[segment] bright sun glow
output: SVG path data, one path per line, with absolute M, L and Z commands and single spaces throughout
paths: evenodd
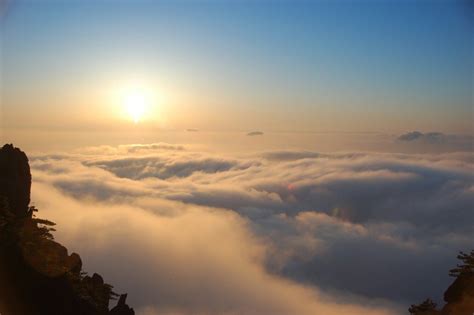
M 149 101 L 144 93 L 141 93 L 136 91 L 126 95 L 124 99 L 124 104 L 127 115 L 137 124 L 144 116 L 149 106 Z

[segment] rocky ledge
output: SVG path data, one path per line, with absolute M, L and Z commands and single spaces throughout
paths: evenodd
M 47 220 L 36 218 L 37 209 L 30 206 L 31 174 L 27 156 L 24 152 L 10 144 L 6 144 L 0 150 L 0 315 L 104 315 L 108 314 L 119 315 L 134 315 L 134 310 L 126 304 L 126 294 L 120 296 L 113 291 L 113 287 L 105 282 L 99 274 L 95 273 L 91 277 L 82 270 L 82 260 L 77 253 L 68 254 L 68 249 L 55 241 L 52 234 L 54 223 Z M 117 305 L 109 310 L 109 302 L 119 297 Z

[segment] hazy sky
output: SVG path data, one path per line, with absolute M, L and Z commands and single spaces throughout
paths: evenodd
M 296 131 L 379 131 L 402 132 L 414 130 L 472 134 L 473 108 L 472 90 L 473 86 L 473 7 L 464 1 L 213 1 L 9 1 L 2 21 L 1 94 L 3 130 L 33 127 L 38 129 L 111 130 L 133 125 L 132 121 L 123 115 L 123 99 L 129 90 L 139 90 L 148 95 L 147 108 L 140 126 L 167 130 L 192 128 L 215 131 L 235 130 Z

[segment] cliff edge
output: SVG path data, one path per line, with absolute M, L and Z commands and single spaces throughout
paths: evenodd
M 37 208 L 30 207 L 31 174 L 27 156 L 24 152 L 10 144 L 6 144 L 0 150 L 0 315 L 104 315 L 108 314 L 119 315 L 134 315 L 134 310 L 126 304 L 126 294 L 121 296 L 116 306 L 109 311 L 109 302 L 118 296 L 99 274 L 87 275 L 82 269 L 82 260 L 77 253 L 69 254 L 67 248 L 56 242 L 52 234 L 54 223 L 36 217 Z

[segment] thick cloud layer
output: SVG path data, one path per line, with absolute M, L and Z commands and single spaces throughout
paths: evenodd
M 119 290 L 130 292 L 132 299 L 142 310 L 198 314 L 314 314 L 320 312 L 327 314 L 368 314 L 371 310 L 382 315 L 389 305 L 408 305 L 429 296 L 438 297 L 449 283 L 446 271 L 454 264 L 457 250 L 470 250 L 474 233 L 474 174 L 474 155 L 468 152 L 427 155 L 393 154 L 354 152 L 325 154 L 308 151 L 279 151 L 232 157 L 193 151 L 181 146 L 162 144 L 90 148 L 74 154 L 31 156 L 35 184 L 34 199 L 44 214 L 60 223 L 59 237 L 83 254 L 85 262 L 119 284 Z M 348 306 L 347 303 L 378 307 Z

